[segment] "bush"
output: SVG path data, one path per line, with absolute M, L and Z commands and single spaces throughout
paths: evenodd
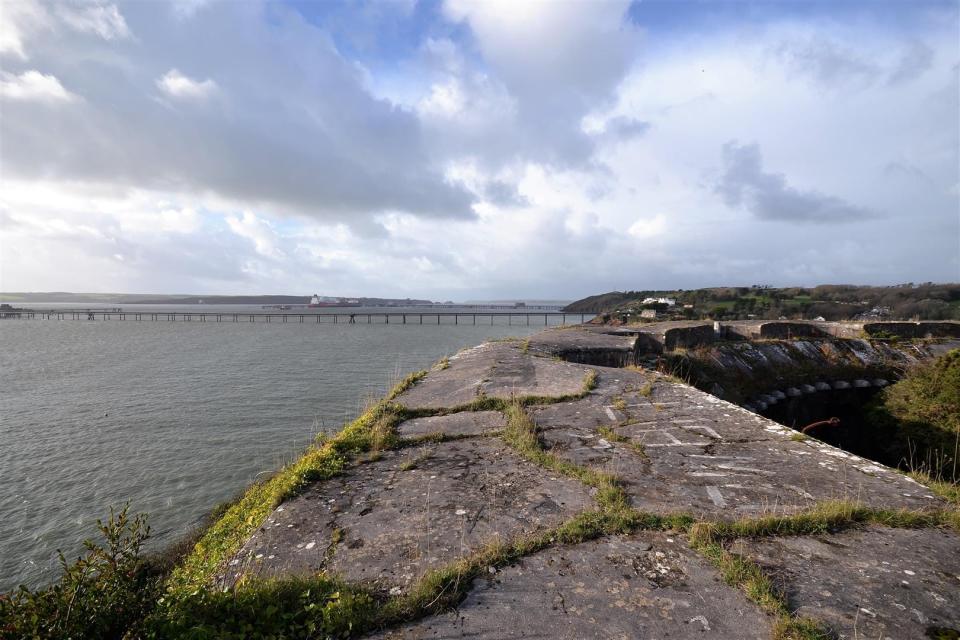
M 89 539 L 83 542 L 87 553 L 70 565 L 62 553 L 58 552 L 64 575 L 52 586 L 35 591 L 23 586 L 10 595 L 0 595 L 0 638 L 99 639 L 120 639 L 151 610 L 158 595 L 159 578 L 141 554 L 142 545 L 149 536 L 149 529 L 144 515 L 138 515 L 131 519 L 126 506 L 116 515 L 112 508 L 107 523 L 98 520 L 97 525 L 106 543 L 102 547 Z
M 870 410 L 869 419 L 879 431 L 893 431 L 894 435 L 889 445 L 904 451 L 901 456 L 909 470 L 927 473 L 937 479 L 960 480 L 960 464 L 957 459 L 960 448 L 960 349 L 954 349 L 933 362 L 913 368 L 898 382 L 885 390 Z

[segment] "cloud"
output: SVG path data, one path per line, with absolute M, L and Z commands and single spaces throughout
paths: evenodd
M 50 28 L 52 19 L 43 6 L 29 0 L 13 2 L 5 2 L 2 7 L 2 15 L 0 21 L 0 53 L 6 53 L 11 54 L 23 60 L 28 58 L 24 43 L 33 33 Z
M 602 131 L 598 132 L 598 138 L 608 143 L 612 143 L 625 142 L 644 135 L 651 127 L 651 123 L 628 116 L 622 115 L 618 115 L 607 120 L 603 125 Z
M 70 102 L 76 100 L 77 96 L 66 90 L 55 76 L 43 74 L 35 70 L 31 70 L 18 75 L 0 72 L 0 94 L 5 99 L 20 101 L 35 101 L 51 103 L 62 102 Z
M 156 80 L 157 87 L 170 97 L 191 100 L 202 100 L 211 96 L 217 89 L 217 84 L 209 78 L 202 81 L 196 81 L 182 74 L 176 69 L 172 69 Z
M 94 34 L 105 40 L 110 40 L 120 38 L 128 38 L 132 35 L 125 20 L 116 5 L 95 1 L 73 4 L 65 2 L 56 7 L 55 12 L 65 24 L 78 31 Z
M 580 120 L 600 103 L 611 100 L 615 89 L 629 68 L 639 42 L 639 31 L 625 20 L 629 3 L 625 1 L 590 3 L 575 2 L 518 4 L 507 0 L 447 0 L 442 8 L 449 19 L 468 26 L 493 80 L 484 77 L 484 83 L 462 82 L 461 88 L 467 96 L 465 104 L 484 99 L 486 85 L 495 87 L 512 107 L 507 115 L 500 109 L 497 125 L 491 129 L 509 137 L 511 154 L 537 162 L 545 162 L 560 167 L 583 166 L 589 163 L 596 142 L 580 129 Z M 482 146 L 477 154 L 494 162 L 503 161 L 503 154 L 496 144 Z M 454 123 L 444 134 L 459 137 Z
M 794 222 L 831 223 L 848 223 L 875 217 L 876 213 L 864 208 L 852 205 L 838 198 L 822 194 L 816 191 L 802 191 L 789 186 L 783 174 L 763 172 L 760 147 L 756 144 L 741 146 L 735 141 L 731 141 L 722 146 L 723 175 L 716 189 L 729 207 L 744 207 L 759 219 Z
M 902 53 L 899 60 L 889 74 L 888 82 L 893 85 L 912 80 L 931 68 L 934 56 L 933 50 L 921 41 L 914 41 L 907 46 Z
M 4 138 L 4 172 L 16 178 L 96 182 L 222 199 L 228 210 L 269 208 L 281 214 L 347 223 L 359 229 L 374 229 L 373 218 L 389 211 L 404 211 L 431 218 L 473 218 L 474 195 L 445 179 L 443 162 L 430 155 L 417 115 L 369 94 L 360 69 L 336 50 L 328 35 L 282 4 L 224 3 L 184 20 L 159 3 L 137 3 L 124 7 L 132 24 L 151 24 L 134 47 L 126 47 L 122 59 L 99 42 L 84 38 L 33 41 L 33 53 L 69 86 L 82 84 L 83 106 L 71 114 L 37 113 L 23 105 L 6 104 L 0 134 Z M 156 99 L 148 87 L 157 87 L 168 100 L 195 101 L 217 94 L 216 108 L 192 111 L 189 116 Z M 107 63 L 76 64 L 70 60 L 103 60 Z M 214 55 L 207 45 L 213 39 L 219 43 Z M 190 77 L 178 70 L 190 67 Z
M 807 39 L 790 41 L 780 44 L 777 53 L 790 70 L 799 75 L 806 75 L 826 87 L 836 87 L 843 84 L 865 84 L 874 80 L 881 72 L 880 67 L 875 62 L 862 58 L 856 50 L 846 47 L 827 37 L 817 36 Z
M 416 3 L 411 12 L 362 3 L 212 2 L 189 6 L 144 2 L 118 4 L 127 30 L 70 24 L 57 10 L 94 5 L 18 3 L 15 38 L 4 36 L 10 3 L 4 4 L 3 82 L 19 87 L 28 70 L 53 79 L 72 97 L 68 107 L 48 81 L 46 103 L 3 96 L 0 270 L 5 288 L 311 293 L 319 286 L 337 295 L 405 295 L 434 298 L 575 297 L 605 290 L 754 283 L 759 272 L 771 284 L 812 284 L 818 281 L 890 282 L 951 279 L 958 273 L 958 119 L 956 13 L 916 12 L 896 24 L 875 19 L 871 9 L 856 9 L 858 20 L 820 20 L 791 11 L 740 12 L 737 21 L 684 19 L 700 5 L 687 2 L 667 28 L 653 20 L 644 30 L 624 20 L 625 3 Z M 788 220 L 777 233 L 757 220 Z M 825 234 L 824 223 L 841 220 L 848 224 Z
M 667 217 L 662 214 L 658 214 L 651 218 L 641 218 L 635 221 L 628 229 L 628 234 L 633 237 L 642 240 L 646 240 L 661 235 L 666 231 L 668 223 Z
M 226 219 L 230 228 L 235 234 L 252 242 L 256 248 L 256 252 L 262 256 L 278 260 L 285 256 L 278 246 L 278 235 L 269 222 L 256 216 L 253 212 L 246 211 L 240 216 L 230 216 Z
M 529 200 L 520 193 L 515 185 L 505 181 L 493 179 L 487 183 L 484 190 L 484 196 L 487 201 L 499 207 L 506 207 L 525 206 L 529 204 Z
M 0 19 L 0 53 L 8 53 L 22 60 L 30 58 L 26 44 L 42 34 L 54 33 L 62 39 L 65 32 L 92 34 L 106 41 L 132 38 L 132 34 L 123 16 L 116 5 L 98 1 L 68 0 L 49 5 L 36 0 L 15 0 L 3 3 L 2 19 Z

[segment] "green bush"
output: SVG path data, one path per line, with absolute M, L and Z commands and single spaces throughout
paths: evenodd
M 150 535 L 145 516 L 138 515 L 130 519 L 127 506 L 117 513 L 112 510 L 106 523 L 98 520 L 97 525 L 106 543 L 102 546 L 91 540 L 85 540 L 86 553 L 72 564 L 58 551 L 63 572 L 62 578 L 52 586 L 34 591 L 24 586 L 9 595 L 0 595 L 0 638 L 7 639 L 120 639 L 151 610 L 157 598 L 159 581 L 156 572 L 141 554 L 142 545 Z
M 902 464 L 910 470 L 926 473 L 936 479 L 960 480 L 960 463 L 957 459 L 960 452 L 960 349 L 954 349 L 931 363 L 921 365 L 911 370 L 898 382 L 885 390 L 869 410 L 869 419 L 879 433 L 889 434 L 889 447 L 895 448 L 903 460 Z
M 250 640 L 288 638 L 345 638 L 365 629 L 374 617 L 376 603 L 371 595 L 361 590 L 321 575 L 317 577 L 254 581 L 227 591 L 201 590 L 191 596 L 164 605 L 146 622 L 143 637 L 156 640 L 176 638 L 231 640 Z

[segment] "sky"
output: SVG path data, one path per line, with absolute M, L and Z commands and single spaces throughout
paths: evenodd
M 764 284 L 776 286 L 960 281 L 960 2 L 905 0 L 772 2 L 685 0 L 610 1 L 416 0 L 330 2 L 234 0 L 67 1 L 3 0 L 0 4 L 0 291 L 341 295 L 453 299 L 573 299 L 604 291 Z

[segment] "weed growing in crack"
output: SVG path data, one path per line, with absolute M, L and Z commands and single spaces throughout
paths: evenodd
M 601 437 L 611 442 L 621 443 L 626 445 L 637 453 L 646 460 L 650 460 L 643 445 L 643 444 L 634 441 L 628 437 L 618 433 L 612 428 L 608 426 L 599 426 L 597 431 Z

